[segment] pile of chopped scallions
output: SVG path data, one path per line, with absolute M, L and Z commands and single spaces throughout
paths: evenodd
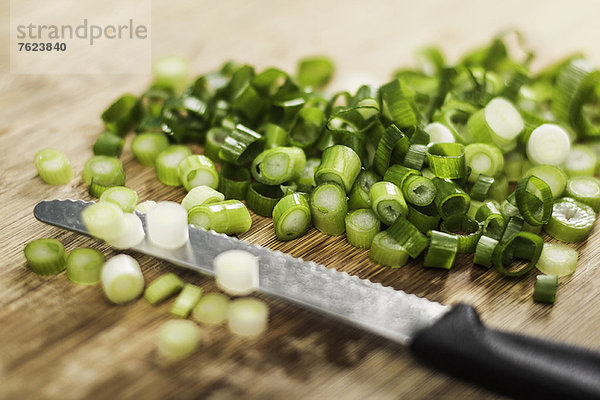
M 227 62 L 218 70 L 190 79 L 188 62 L 178 57 L 164 57 L 153 66 L 154 82 L 142 95 L 123 94 L 101 114 L 105 129 L 94 145 L 94 155 L 85 165 L 83 179 L 90 184 L 90 195 L 121 205 L 126 215 L 136 200 L 132 195 L 112 191 L 126 182 L 120 159 L 124 135 L 135 130 L 131 150 L 140 164 L 155 168 L 158 181 L 171 186 L 183 186 L 187 192 L 180 208 L 168 204 L 179 225 L 155 230 L 170 233 L 162 238 L 147 231 L 150 241 L 175 248 L 188 239 L 183 234 L 184 211 L 188 222 L 196 227 L 232 235 L 249 231 L 252 221 L 248 208 L 258 215 L 273 218 L 274 233 L 281 241 L 302 237 L 312 225 L 325 235 L 345 235 L 351 245 L 369 250 L 369 257 L 378 264 L 397 268 L 422 255 L 426 267 L 451 269 L 457 253 L 473 253 L 474 263 L 509 277 L 523 276 L 536 267 L 549 276 L 562 276 L 574 271 L 578 253 L 567 245 L 543 242 L 541 230 L 560 242 L 581 242 L 590 234 L 600 206 L 600 180 L 594 177 L 600 170 L 600 72 L 588 65 L 582 55 L 571 55 L 536 73 L 529 69 L 534 54 L 522 50 L 520 36 L 513 32 L 496 37 L 489 44 L 467 53 L 458 63 L 450 64 L 438 47 L 428 47 L 418 52 L 419 68 L 399 68 L 388 83 L 329 94 L 322 90 L 332 77 L 334 64 L 324 56 L 302 59 L 295 77 L 275 67 L 257 71 L 250 65 Z M 56 150 L 36 155 L 36 165 L 42 178 L 53 185 L 69 180 L 72 173 L 67 159 Z M 535 287 L 537 301 L 554 301 L 557 280 L 540 278 Z M 122 246 L 127 243 L 105 234 L 125 230 L 128 223 L 115 222 L 118 231 L 99 224 L 98 236 Z M 146 201 L 135 206 L 139 212 L 159 212 Z M 205 154 L 193 154 L 187 143 L 202 144 Z

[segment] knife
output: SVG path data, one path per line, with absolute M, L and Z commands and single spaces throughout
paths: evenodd
M 600 354 L 585 349 L 488 328 L 483 325 L 474 307 L 462 303 L 450 307 L 332 269 L 224 235 L 189 226 L 189 243 L 179 249 L 169 250 L 156 247 L 146 239 L 131 249 L 207 275 L 213 275 L 213 259 L 221 252 L 232 249 L 246 250 L 259 258 L 259 291 L 291 302 L 303 307 L 332 317 L 399 343 L 409 345 L 414 355 L 427 365 L 462 379 L 511 397 L 527 399 L 600 399 Z M 92 203 L 79 200 L 53 200 L 41 202 L 34 207 L 34 216 L 42 222 L 82 234 L 90 235 L 80 217 L 82 210 Z M 145 228 L 145 215 L 138 214 L 143 223 Z

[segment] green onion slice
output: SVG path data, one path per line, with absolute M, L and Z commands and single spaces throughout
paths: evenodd
M 251 175 L 248 169 L 225 163 L 221 167 L 218 190 L 223 193 L 226 199 L 233 199 L 242 200 L 246 198 L 248 189 L 251 179 Z
M 66 260 L 66 274 L 69 280 L 80 285 L 93 285 L 99 283 L 101 280 L 101 269 L 105 262 L 105 258 L 102 252 L 96 249 L 90 248 L 77 248 L 70 252 Z
M 553 124 L 542 124 L 531 133 L 527 142 L 526 150 L 528 158 L 533 164 L 550 165 L 560 165 L 567 159 L 570 149 L 570 141 L 568 133 L 560 126 Z
M 225 140 L 229 136 L 230 131 L 226 129 L 218 127 L 216 127 L 209 130 L 206 135 L 206 141 L 204 150 L 204 154 L 208 157 L 215 162 L 223 160 L 218 156 L 221 149 Z
M 104 155 L 114 157 L 119 157 L 121 154 L 124 146 L 125 140 L 124 138 L 112 132 L 106 131 L 99 135 L 95 142 L 93 146 L 93 151 L 94 155 Z
M 349 195 L 348 206 L 350 210 L 353 210 L 365 208 L 371 208 L 371 202 L 369 196 L 369 192 L 372 185 L 381 180 L 380 176 L 373 172 L 364 170 L 360 172 L 356 179 Z
M 149 241 L 156 246 L 166 249 L 174 250 L 183 247 L 189 241 L 189 234 L 187 217 L 187 213 L 184 207 L 178 203 L 170 201 L 160 201 L 146 213 L 146 231 Z
M 278 147 L 282 147 L 286 145 L 288 137 L 288 132 L 282 127 L 278 125 L 272 123 L 268 123 L 264 129 L 265 145 L 265 149 L 268 149 Z
M 156 172 L 158 180 L 164 184 L 170 186 L 178 186 L 182 184 L 179 174 L 179 164 L 186 158 L 192 154 L 191 149 L 184 145 L 171 145 L 162 151 L 156 156 L 155 163 Z
M 558 283 L 558 276 L 554 275 L 536 275 L 536 281 L 534 285 L 533 300 L 536 302 L 551 303 L 555 302 Z
M 119 254 L 109 259 L 102 268 L 101 275 L 101 280 L 103 289 L 106 296 L 110 301 L 116 304 L 121 304 L 129 302 L 135 299 L 141 294 L 144 289 L 144 279 L 139 265 L 135 259 L 128 255 L 124 254 Z
M 577 145 L 573 145 L 564 163 L 564 168 L 567 174 L 572 177 L 575 176 L 592 176 L 594 175 L 598 159 L 595 151 L 584 144 Z
M 211 325 L 219 325 L 226 321 L 227 317 L 230 300 L 229 297 L 221 293 L 214 292 L 212 293 L 208 293 L 202 296 L 192 311 L 192 318 L 199 323 Z
M 189 78 L 190 68 L 189 63 L 186 58 L 179 56 L 164 56 L 152 62 L 152 68 L 153 82 L 155 86 L 166 88 L 175 92 L 181 92 L 186 85 Z
M 24 247 L 24 254 L 30 269 L 35 273 L 39 275 L 54 275 L 64 270 L 66 266 L 66 257 L 64 247 L 60 241 L 50 238 L 44 238 L 31 241 Z
M 199 301 L 202 295 L 202 288 L 192 284 L 185 284 L 182 289 L 175 301 L 171 309 L 170 308 L 170 313 L 174 315 L 182 318 L 186 318 Z
M 261 183 L 268 185 L 277 185 L 297 179 L 301 174 L 304 169 L 306 162 L 306 157 L 304 151 L 297 147 L 276 147 L 264 151 L 257 156 L 252 162 L 251 171 L 254 178 Z
M 121 208 L 113 202 L 99 202 L 88 206 L 82 211 L 81 216 L 82 220 L 88 231 L 93 236 L 102 239 L 110 238 L 120 236 L 125 230 L 124 214 Z
M 414 175 L 421 175 L 422 171 L 411 168 L 406 167 L 398 164 L 396 164 L 389 167 L 386 171 L 383 177 L 384 181 L 390 182 L 401 188 L 404 186 L 404 182 L 409 176 Z
M 476 142 L 489 143 L 494 144 L 503 151 L 507 152 L 515 148 L 517 144 L 516 138 L 524 128 L 524 122 L 519 112 L 511 102 L 501 97 L 493 98 L 482 110 L 475 113 L 469 118 L 468 125 L 468 129 Z
M 591 207 L 597 213 L 600 209 L 600 180 L 594 177 L 580 176 L 579 176 L 568 179 L 566 187 L 566 196 L 567 196 Z
M 298 185 L 297 189 L 300 191 L 309 192 L 316 186 L 314 175 L 322 160 L 315 158 L 310 158 L 306 160 L 306 163 L 300 175 L 296 180 L 297 185 Z
M 452 215 L 442 221 L 440 228 L 442 232 L 452 234 L 456 237 L 457 243 L 457 252 L 462 253 L 473 253 L 479 240 L 482 235 L 483 231 L 482 227 L 479 222 L 466 215 Z
M 401 216 L 397 218 L 393 224 L 387 230 L 388 234 L 401 245 L 412 258 L 416 258 L 420 254 L 427 248 L 428 242 L 427 238 L 411 223 L 405 218 Z
M 168 360 L 180 360 L 189 356 L 195 352 L 199 346 L 202 336 L 201 331 L 195 322 L 187 320 L 171 320 L 162 324 L 158 331 L 157 348 L 158 354 Z
M 435 175 L 441 178 L 456 179 L 461 178 L 467 175 L 467 166 L 465 158 L 465 147 L 459 143 L 435 143 L 429 145 L 427 148 L 427 158 L 429 163 L 429 167 L 433 173 Z
M 414 206 L 410 205 L 407 218 L 417 229 L 423 233 L 427 233 L 428 231 L 437 229 L 439 225 L 441 219 L 439 215 L 435 206 L 431 205 L 424 207 Z
M 439 122 L 433 122 L 424 127 L 425 132 L 427 132 L 430 136 L 430 143 L 453 143 L 456 141 L 454 136 L 451 130 L 445 125 Z
M 384 115 L 392 120 L 400 129 L 409 128 L 416 128 L 418 120 L 417 114 L 413 106 L 413 100 L 407 95 L 408 88 L 399 80 L 396 79 L 380 87 L 380 92 L 382 99 L 383 107 L 382 111 Z
M 557 198 L 561 197 L 565 189 L 568 177 L 562 169 L 553 165 L 536 165 L 527 170 L 524 174 L 525 177 L 532 175 L 542 179 L 551 189 L 553 198 Z
M 243 336 L 258 336 L 266 330 L 268 323 L 268 318 L 269 312 L 266 303 L 258 299 L 245 297 L 237 299 L 230 302 L 228 312 L 228 328 L 232 333 Z
M 498 240 L 502 237 L 506 225 L 506 221 L 499 209 L 497 204 L 493 201 L 489 201 L 482 204 L 476 212 L 475 219 L 481 223 L 483 228 L 483 235 Z
M 391 124 L 385 131 L 383 135 L 379 141 L 373 162 L 373 165 L 376 171 L 381 175 L 385 173 L 389 166 L 392 152 L 400 140 L 407 140 L 404 135 L 395 125 Z
M 243 233 L 249 230 L 252 224 L 252 219 L 245 205 L 238 200 L 228 200 L 219 202 L 192 207 L 188 212 L 188 222 L 196 227 L 229 235 L 233 235 Z
M 306 87 L 319 87 L 323 86 L 329 82 L 333 76 L 335 67 L 331 59 L 324 56 L 317 56 L 313 57 L 308 57 L 303 59 L 298 63 L 297 80 L 300 85 Z
M 169 146 L 169 142 L 167 136 L 163 133 L 147 132 L 149 133 L 140 133 L 134 137 L 131 143 L 131 149 L 135 157 L 140 164 L 147 166 L 154 166 L 158 155 Z
M 55 149 L 47 148 L 37 152 L 34 157 L 34 164 L 41 179 L 45 182 L 52 185 L 62 185 L 67 183 L 73 179 L 74 175 L 70 162 L 65 154 Z
M 105 190 L 101 195 L 99 199 L 100 202 L 105 201 L 111 202 L 117 205 L 125 212 L 129 213 L 133 212 L 136 206 L 138 201 L 138 197 L 137 192 L 132 189 L 128 188 L 124 186 L 114 186 Z
M 548 222 L 552 214 L 552 192 L 549 186 L 541 179 L 535 176 L 531 175 L 520 180 L 515 191 L 515 197 L 518 209 L 525 221 L 529 224 L 535 226 L 543 225 Z M 528 191 L 531 186 L 540 194 L 542 204 L 541 205 L 541 215 L 534 215 L 535 210 L 531 210 L 527 194 L 532 194 Z
M 430 243 L 424 259 L 424 267 L 432 267 L 446 269 L 450 269 L 454 261 L 457 251 L 458 245 L 458 241 L 455 235 L 433 230 L 429 232 L 430 239 Z
M 141 103 L 135 95 L 129 94 L 125 94 L 119 98 L 113 103 L 102 113 L 101 117 L 107 130 L 108 130 L 120 136 L 122 136 L 134 127 L 135 124 L 141 119 L 142 113 L 142 108 Z
M 493 177 L 499 174 L 504 169 L 504 157 L 499 148 L 494 145 L 486 143 L 475 143 L 465 146 L 465 152 L 466 163 L 471 169 L 469 180 L 474 183 L 480 174 Z
M 326 149 L 323 153 L 321 163 L 315 172 L 315 180 L 317 184 L 328 182 L 334 182 L 340 185 L 348 193 L 351 189 L 361 169 L 361 161 L 357 154 L 349 147 L 342 145 L 335 145 Z
M 596 219 L 596 215 L 593 209 L 589 206 L 570 198 L 563 198 L 556 201 L 553 206 L 552 215 L 548 223 L 544 226 L 544 230 L 551 236 L 559 240 L 570 242 L 579 242 L 584 240 L 589 234 L 592 229 Z
M 389 235 L 387 231 L 378 232 L 373 239 L 369 252 L 369 256 L 372 261 L 380 265 L 398 268 L 403 266 L 407 263 L 409 256 L 407 252 L 394 238 Z
M 285 196 L 275 205 L 272 212 L 275 234 L 279 240 L 290 240 L 295 239 L 301 236 L 307 231 L 311 224 L 311 209 L 306 195 L 301 193 L 293 193 Z
M 470 196 L 473 200 L 480 201 L 484 201 L 487 197 L 487 195 L 491 187 L 494 182 L 494 178 L 490 177 L 486 175 L 480 174 L 475 182 L 472 187 L 470 192 Z
M 565 276 L 573 273 L 576 269 L 578 258 L 578 254 L 576 250 L 565 244 L 557 243 L 544 243 L 541 255 L 536 266 L 537 269 L 547 275 L 556 275 L 559 277 Z
M 123 170 L 121 161 L 118 158 L 105 156 L 92 156 L 84 165 L 82 176 L 82 180 L 87 184 L 91 184 L 93 179 L 98 185 L 111 186 L 122 185 L 124 180 L 125 175 Z
M 263 137 L 256 132 L 238 123 L 233 130 L 225 139 L 219 152 L 219 157 L 226 162 L 238 165 L 245 165 L 250 163 L 262 150 L 264 143 Z
M 450 180 L 434 177 L 432 180 L 436 188 L 436 194 L 434 200 L 436 206 L 441 217 L 444 218 L 454 214 L 466 214 L 470 205 L 470 197 L 454 182 Z
M 208 186 L 201 185 L 193 188 L 188 192 L 182 201 L 181 204 L 188 212 L 192 207 L 202 205 L 223 201 L 226 199 L 223 194 Z
M 494 253 L 494 265 L 497 271 L 502 275 L 511 277 L 524 275 L 535 267 L 542 251 L 543 245 L 543 239 L 539 236 L 535 234 L 527 232 L 518 232 L 505 241 L 503 237 L 498 249 Z M 515 256 L 529 260 L 529 263 L 516 269 L 509 268 L 504 264 L 509 264 L 512 260 L 514 255 Z
M 144 292 L 144 297 L 150 304 L 155 305 L 165 300 L 180 291 L 184 287 L 184 283 L 175 273 L 167 273 L 154 280 L 152 283 L 147 286 Z
M 374 237 L 380 230 L 380 222 L 375 213 L 369 209 L 358 209 L 348 214 L 345 219 L 346 230 L 346 234 L 348 242 L 355 247 L 365 249 L 370 248 Z
M 409 147 L 405 157 L 402 163 L 404 166 L 415 169 L 420 170 L 423 166 L 427 153 L 427 146 L 422 144 L 411 144 Z
M 288 143 L 293 146 L 305 149 L 317 143 L 323 131 L 325 124 L 325 115 L 323 111 L 316 107 L 307 107 L 301 109 L 297 114 L 289 131 L 288 139 Z
M 211 159 L 203 155 L 189 155 L 178 163 L 178 170 L 179 178 L 185 189 L 189 191 L 198 186 L 204 185 L 216 189 L 218 186 L 219 175 Z
M 372 185 L 369 194 L 372 209 L 381 221 L 386 225 L 390 225 L 400 216 L 406 216 L 408 212 L 408 207 L 401 190 L 397 186 L 390 182 L 381 181 Z
M 436 188 L 432 181 L 425 177 L 414 174 L 411 174 L 404 179 L 402 186 L 402 192 L 407 202 L 417 206 L 426 206 L 432 203 L 436 194 Z
M 247 192 L 246 203 L 248 208 L 257 214 L 266 217 L 271 217 L 272 215 L 273 209 L 278 202 L 284 195 L 280 186 L 270 186 L 256 182 L 255 182 L 250 184 L 249 188 Z
M 498 245 L 498 241 L 494 238 L 488 236 L 482 235 L 476 245 L 474 260 L 474 264 L 480 265 L 490 269 L 493 265 L 493 255 L 495 250 Z
M 311 193 L 310 202 L 310 207 L 315 228 L 327 235 L 336 236 L 345 233 L 345 217 L 348 210 L 346 194 L 343 188 L 339 184 L 327 182 L 321 184 Z

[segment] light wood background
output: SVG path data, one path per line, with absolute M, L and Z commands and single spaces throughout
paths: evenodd
M 205 329 L 206 339 L 202 349 L 184 362 L 166 366 L 156 358 L 154 346 L 157 327 L 168 318 L 169 302 L 156 308 L 141 300 L 125 306 L 109 305 L 99 287 L 83 287 L 70 283 L 63 274 L 53 277 L 38 277 L 27 269 L 21 250 L 30 239 L 56 236 L 69 250 L 83 245 L 99 248 L 109 257 L 116 253 L 100 242 L 39 223 L 33 218 L 32 207 L 42 199 L 89 197 L 79 175 L 101 126 L 100 111 L 124 91 L 141 93 L 150 80 L 144 75 L 9 75 L 9 0 L 0 2 L 1 59 L 0 72 L 0 399 L 158 398 L 341 399 L 495 398 L 491 393 L 435 372 L 419 364 L 404 347 L 270 298 L 271 316 L 269 332 L 257 340 L 243 340 L 228 333 L 225 328 Z M 394 68 L 413 63 L 412 51 L 425 44 L 440 43 L 451 60 L 505 28 L 519 28 L 537 54 L 536 69 L 573 51 L 585 51 L 595 66 L 600 64 L 597 22 L 600 6 L 597 1 L 341 1 L 205 1 L 161 0 L 152 2 L 152 55 L 180 54 L 190 58 L 194 73 L 210 71 L 229 58 L 263 67 L 275 65 L 292 72 L 298 57 L 320 53 L 331 55 L 339 67 L 333 88 L 357 86 L 361 82 L 384 83 Z M 371 264 L 365 251 L 350 248 L 342 237 L 332 239 L 312 230 L 306 238 L 286 243 L 275 241 L 271 221 L 254 216 L 254 227 L 243 238 L 444 303 L 470 302 L 480 310 L 483 320 L 490 326 L 558 340 L 600 350 L 600 272 L 597 228 L 591 238 L 575 247 L 581 252 L 577 273 L 561 280 L 557 303 L 552 307 L 532 303 L 533 273 L 520 280 L 508 280 L 491 271 L 472 266 L 471 256 L 459 257 L 451 271 L 423 270 L 420 259 L 401 269 L 388 269 Z M 37 176 L 31 159 L 36 151 L 46 146 L 58 147 L 69 156 L 78 178 L 61 188 L 44 185 Z M 182 200 L 184 189 L 165 187 L 155 179 L 153 170 L 136 164 L 128 147 L 122 157 L 130 187 L 138 191 L 141 200 Z M 175 270 L 187 281 L 214 291 L 211 280 L 132 252 L 141 265 L 147 282 L 166 272 Z M 55 12 L 68 12 L 69 0 L 55 0 Z M 118 11 L 118 2 L 107 2 L 106 13 Z

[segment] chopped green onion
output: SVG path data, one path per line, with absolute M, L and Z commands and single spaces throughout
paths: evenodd
M 285 146 L 287 143 L 288 133 L 285 129 L 278 125 L 272 123 L 268 123 L 264 128 L 265 144 L 266 149 Z
M 536 128 L 529 137 L 526 148 L 528 158 L 533 164 L 559 165 L 565 162 L 569 154 L 571 145 L 568 134 L 564 129 L 557 125 L 553 124 L 543 124 Z
M 371 208 L 371 200 L 370 202 L 369 192 L 372 185 L 382 179 L 378 175 L 371 171 L 361 171 L 357 177 L 351 190 L 349 195 L 348 206 L 350 210 L 354 210 L 364 208 Z
M 167 136 L 163 133 L 150 132 L 138 134 L 134 137 L 131 143 L 131 149 L 135 157 L 140 164 L 147 166 L 155 166 L 156 159 L 161 152 L 169 147 L 169 142 Z
M 365 249 L 370 248 L 374 237 L 380 230 L 380 222 L 375 214 L 369 209 L 358 209 L 348 214 L 345 219 L 346 231 L 347 239 L 350 244 L 356 247 Z
M 99 283 L 101 280 L 101 269 L 105 262 L 105 258 L 102 252 L 92 248 L 77 248 L 70 252 L 66 260 L 66 274 L 69 280 L 80 285 L 93 285 Z
M 348 209 L 346 194 L 343 188 L 339 185 L 335 183 L 326 183 L 321 184 L 311 193 L 310 202 L 310 207 L 313 221 L 315 228 L 327 235 L 333 236 L 342 235 L 345 231 L 345 219 Z
M 129 213 L 133 212 L 136 206 L 138 201 L 138 197 L 137 192 L 132 189 L 122 186 L 114 186 L 105 190 L 101 195 L 99 200 L 100 202 L 105 201 L 111 202 L 117 205 L 125 212 Z
M 425 132 L 427 132 L 430 136 L 430 143 L 453 143 L 456 141 L 452 132 L 447 126 L 439 122 L 433 122 L 424 127 Z
M 153 82 L 156 86 L 170 89 L 177 93 L 182 92 L 188 82 L 190 71 L 189 62 L 184 57 L 172 55 L 174 56 L 164 56 L 152 62 L 152 68 Z
M 185 245 L 189 240 L 187 212 L 183 206 L 175 202 L 169 201 L 160 201 L 146 213 L 146 225 L 148 240 L 156 246 L 167 249 L 176 249 Z
M 158 180 L 164 184 L 170 186 L 178 186 L 182 184 L 179 174 L 178 165 L 179 167 L 180 162 L 192 154 L 192 151 L 186 145 L 171 145 L 156 155 L 155 164 L 156 172 Z
M 24 254 L 30 269 L 35 273 L 39 275 L 54 275 L 64 270 L 66 266 L 66 257 L 64 247 L 60 241 L 50 238 L 45 238 L 32 241 L 27 244 L 24 249 Z
M 307 148 L 315 144 L 321 136 L 325 122 L 325 116 L 323 111 L 316 107 L 305 107 L 298 112 L 289 131 L 288 140 L 288 144 L 296 147 Z
M 138 263 L 135 259 L 128 255 L 124 254 L 120 254 L 111 258 L 104 264 L 101 274 L 101 279 L 104 292 L 107 298 L 112 302 L 118 304 L 126 303 L 135 299 L 141 294 L 144 289 L 144 279 Z
M 141 221 L 138 216 L 132 213 L 123 213 L 123 229 L 120 234 L 115 234 L 104 238 L 107 244 L 118 249 L 126 249 L 134 247 L 143 241 L 145 237 L 145 232 Z
M 45 182 L 52 185 L 62 185 L 67 183 L 73 179 L 74 175 L 70 162 L 65 154 L 57 150 L 49 148 L 47 148 L 37 152 L 34 157 L 34 164 L 41 179 Z
M 244 125 L 238 124 L 229 134 L 224 141 L 219 152 L 219 157 L 226 162 L 238 165 L 245 165 L 251 162 L 262 150 L 263 145 L 264 145 L 262 136 Z
M 188 212 L 192 207 L 196 206 L 208 204 L 224 201 L 225 198 L 223 194 L 208 186 L 204 185 L 200 185 L 193 188 L 188 192 L 182 201 L 181 204 Z
M 442 232 L 453 234 L 456 238 L 457 242 L 457 252 L 462 253 L 473 253 L 479 240 L 482 235 L 483 230 L 479 222 L 466 215 L 460 215 L 451 215 L 441 223 L 440 228 Z
M 558 283 L 558 277 L 555 275 L 536 275 L 536 281 L 534 285 L 533 300 L 536 302 L 553 303 L 555 302 Z
M 120 136 L 122 136 L 134 127 L 137 122 L 141 119 L 142 113 L 142 108 L 140 100 L 135 95 L 129 94 L 125 94 L 119 98 L 113 103 L 102 113 L 101 117 L 107 130 L 112 132 Z
M 198 186 L 204 185 L 216 189 L 218 186 L 219 175 L 211 159 L 203 155 L 190 155 L 183 159 L 178 166 L 178 170 L 179 178 L 187 192 Z
M 396 164 L 389 167 L 383 176 L 383 180 L 394 184 L 401 189 L 404 185 L 404 181 L 410 176 L 415 175 L 419 175 L 424 171 L 420 171 L 400 165 Z M 430 180 L 432 176 L 433 178 L 433 173 L 431 177 L 427 176 Z
M 208 157 L 215 162 L 223 160 L 219 157 L 219 153 L 225 140 L 231 131 L 220 127 L 216 127 L 209 130 L 206 135 L 206 141 L 204 150 L 204 154 Z
M 458 214 L 466 214 L 470 205 L 470 197 L 454 182 L 450 180 L 434 177 L 432 180 L 436 188 L 436 194 L 434 200 L 437 209 L 442 218 L 445 218 L 451 215 Z
M 487 197 L 489 191 L 494 182 L 494 178 L 490 177 L 486 175 L 480 174 L 477 178 L 471 189 L 470 196 L 472 199 L 472 205 L 474 201 L 484 201 Z
M 385 131 L 378 143 L 373 162 L 374 169 L 380 174 L 383 175 L 389 166 L 393 150 L 398 145 L 401 140 L 407 140 L 404 135 L 395 125 L 391 124 Z
M 315 158 L 309 158 L 306 162 L 305 166 L 299 177 L 295 180 L 298 185 L 298 190 L 308 192 L 312 190 L 316 185 L 314 175 L 320 164 L 322 160 Z
M 280 200 L 275 206 L 272 213 L 275 233 L 279 240 L 291 240 L 300 237 L 307 231 L 311 224 L 311 212 L 309 203 L 306 195 L 299 193 L 293 193 L 287 195 Z
M 405 250 L 412 258 L 416 258 L 420 254 L 427 248 L 428 242 L 427 238 L 411 223 L 404 217 L 400 216 L 395 221 L 387 230 L 388 234 L 401 246 L 405 249 Z
M 483 202 L 476 200 L 472 199 L 470 205 L 469 204 L 469 209 L 465 215 L 469 216 L 471 218 L 475 219 L 476 216 L 479 209 L 479 208 L 483 206 Z
M 300 177 L 306 163 L 306 158 L 303 150 L 297 147 L 275 147 L 264 151 L 257 156 L 252 162 L 251 171 L 254 178 L 261 183 L 268 185 L 278 185 L 288 181 L 292 181 Z
M 474 218 L 481 223 L 483 227 L 483 235 L 487 236 L 494 239 L 499 240 L 502 236 L 506 225 L 506 221 L 498 208 L 498 204 L 493 201 L 489 201 L 481 205 Z
M 532 175 L 542 179 L 550 188 L 552 192 L 552 196 L 555 198 L 561 197 L 565 189 L 568 177 L 562 169 L 553 165 L 536 165 L 527 170 L 524 174 L 525 177 Z
M 227 318 L 230 300 L 226 295 L 216 292 L 208 293 L 201 297 L 200 301 L 197 303 L 192 312 L 192 318 L 196 321 L 204 324 L 215 325 L 221 325 Z
M 519 232 L 506 239 L 503 238 L 493 256 L 495 269 L 502 275 L 511 277 L 523 275 L 535 267 L 542 251 L 543 243 L 543 239 L 535 234 L 527 232 Z M 513 254 L 522 258 L 526 257 L 530 262 L 521 268 L 513 269 L 509 269 L 504 265 L 510 263 L 513 258 Z M 516 252 L 518 248 L 520 251 Z
M 597 156 L 594 150 L 587 147 L 587 145 L 573 145 L 564 163 L 564 168 L 567 174 L 572 177 L 575 176 L 593 176 L 595 172 L 596 166 L 598 161 Z
M 427 154 L 427 146 L 420 144 L 411 144 L 409 147 L 405 157 L 402 164 L 407 167 L 419 170 L 422 168 Z
M 174 315 L 182 318 L 186 318 L 199 301 L 202 295 L 202 288 L 192 284 L 185 284 L 183 288 L 179 294 L 169 312 Z
M 408 88 L 400 79 L 395 79 L 390 82 L 380 87 L 380 92 L 383 106 L 382 111 L 383 115 L 387 117 L 395 123 L 395 125 L 401 129 L 408 128 L 414 128 L 417 124 L 417 116 L 412 104 L 413 102 L 408 93 Z
M 427 147 L 427 158 L 429 163 L 429 167 L 435 176 L 442 178 L 452 179 L 456 179 L 464 177 L 467 175 L 467 164 L 465 158 L 465 147 L 459 143 L 435 143 L 437 144 L 432 144 Z
M 144 292 L 144 297 L 150 304 L 155 305 L 165 300 L 180 291 L 184 287 L 184 283 L 175 273 L 167 273 L 154 280 L 151 284 L 147 286 Z
M 195 352 L 199 346 L 202 337 L 200 328 L 192 321 L 186 320 L 170 320 L 161 325 L 158 332 L 157 349 L 159 355 L 169 360 L 180 360 L 189 356 Z
M 412 174 L 406 177 L 402 185 L 402 192 L 407 202 L 419 206 L 426 206 L 432 203 L 435 197 L 436 192 L 436 188 L 431 180 L 422 176 Z
M 600 209 L 600 180 L 594 177 L 577 176 L 569 179 L 566 186 L 566 196 L 567 196 L 591 207 L 597 214 Z
M 405 249 L 393 238 L 389 235 L 387 231 L 382 231 L 374 236 L 369 252 L 369 256 L 371 260 L 380 265 L 398 268 L 403 266 L 408 262 L 409 255 Z
M 135 210 L 136 211 L 141 214 L 146 214 L 150 209 L 156 205 L 156 202 L 151 200 L 147 200 L 136 205 Z
M 244 204 L 238 200 L 228 200 L 219 202 L 192 207 L 188 212 L 187 221 L 196 227 L 229 235 L 233 235 L 243 233 L 249 230 L 252 224 L 252 219 L 248 210 Z
M 436 209 L 433 205 L 430 205 L 425 207 L 409 206 L 409 210 L 407 218 L 420 232 L 425 233 L 431 230 L 435 230 L 439 225 L 441 219 Z
M 487 195 L 488 199 L 496 201 L 501 202 L 508 196 L 509 192 L 509 184 L 508 180 L 504 174 L 501 174 L 495 177 L 494 176 L 494 181 L 491 185 Z
M 596 220 L 596 215 L 593 209 L 589 206 L 570 198 L 563 198 L 556 201 L 553 206 L 552 216 L 543 229 L 551 236 L 559 240 L 570 242 L 579 242 L 584 240 L 590 233 Z
M 110 131 L 106 131 L 99 135 L 95 142 L 93 146 L 93 151 L 94 155 L 102 155 L 114 157 L 119 157 L 121 154 L 124 146 L 125 140 L 124 138 Z
M 251 179 L 251 175 L 248 169 L 231 164 L 225 163 L 221 167 L 218 190 L 223 193 L 226 199 L 244 200 L 247 196 L 247 192 Z
M 259 267 L 258 258 L 249 252 L 241 250 L 229 250 L 219 254 L 213 261 L 213 267 L 216 283 L 219 288 L 228 294 L 234 296 L 244 296 L 250 294 L 258 288 L 259 282 Z
M 274 207 L 283 196 L 284 194 L 280 186 L 270 186 L 257 182 L 255 182 L 250 184 L 249 188 L 247 192 L 246 203 L 248 208 L 257 214 L 266 217 L 271 217 Z
M 123 185 L 125 180 L 125 175 L 123 170 L 121 161 L 118 158 L 105 156 L 92 156 L 84 165 L 82 176 L 82 180 L 87 184 L 91 184 L 94 182 L 99 185 L 107 186 L 116 186 Z
M 516 147 L 516 141 L 517 137 L 524 127 L 524 122 L 518 111 L 511 102 L 501 97 L 498 97 L 493 99 L 482 109 L 471 116 L 468 122 L 468 130 L 474 138 L 476 142 L 488 143 L 492 143 L 505 152 L 508 152 Z
M 408 207 L 401 191 L 397 186 L 390 182 L 381 181 L 373 184 L 369 192 L 369 196 L 371 201 L 371 208 L 382 222 L 387 225 L 391 225 L 399 216 L 406 216 L 408 212 Z
M 518 150 L 514 150 L 504 155 L 504 166 L 503 171 L 507 178 L 511 182 L 517 182 L 521 178 L 523 173 L 530 164 L 523 153 Z
M 520 213 L 525 221 L 529 224 L 535 226 L 543 225 L 548 222 L 552 214 L 552 192 L 549 186 L 541 179 L 535 176 L 531 175 L 520 180 L 515 191 L 515 198 Z M 527 194 L 531 194 L 528 190 L 531 184 L 540 195 L 542 204 L 541 207 L 543 213 L 539 216 L 533 214 L 537 210 L 531 210 Z
M 121 208 L 113 202 L 99 202 L 88 206 L 82 211 L 81 216 L 82 220 L 88 231 L 92 236 L 102 239 L 115 237 L 121 235 L 125 229 L 124 214 Z
M 243 336 L 257 336 L 265 331 L 268 323 L 269 310 L 265 302 L 254 298 L 240 298 L 230 302 L 228 310 L 228 328 L 232 333 Z
M 474 183 L 481 174 L 491 177 L 498 175 L 504 169 L 504 157 L 499 148 L 491 144 L 483 143 L 474 143 L 466 146 L 465 151 L 466 164 L 471 168 L 471 173 L 468 179 Z
M 482 235 L 476 245 L 474 260 L 474 264 L 480 265 L 490 269 L 493 265 L 493 255 L 495 250 L 498 245 L 498 240 L 488 236 Z
M 335 182 L 345 189 L 346 193 L 350 192 L 351 188 L 361 169 L 361 162 L 359 156 L 349 147 L 342 145 L 336 145 L 326 148 L 322 155 L 322 160 L 320 165 L 315 172 L 315 180 L 317 184 L 321 184 L 325 182 Z
M 320 56 L 315 56 L 313 57 L 308 57 L 301 60 L 298 65 L 297 78 L 299 85 L 307 87 L 319 87 L 323 86 L 329 82 L 333 76 L 335 67 L 332 61 L 328 57 Z
M 536 268 L 547 275 L 556 275 L 559 277 L 565 276 L 573 273 L 576 269 L 578 258 L 578 254 L 576 250 L 564 244 L 556 243 L 544 243 L 542 251 L 539 259 Z
M 432 267 L 446 269 L 450 269 L 454 261 L 457 251 L 458 242 L 456 236 L 451 234 L 431 230 L 429 234 L 430 238 L 430 244 L 425 256 L 423 265 L 426 267 Z

